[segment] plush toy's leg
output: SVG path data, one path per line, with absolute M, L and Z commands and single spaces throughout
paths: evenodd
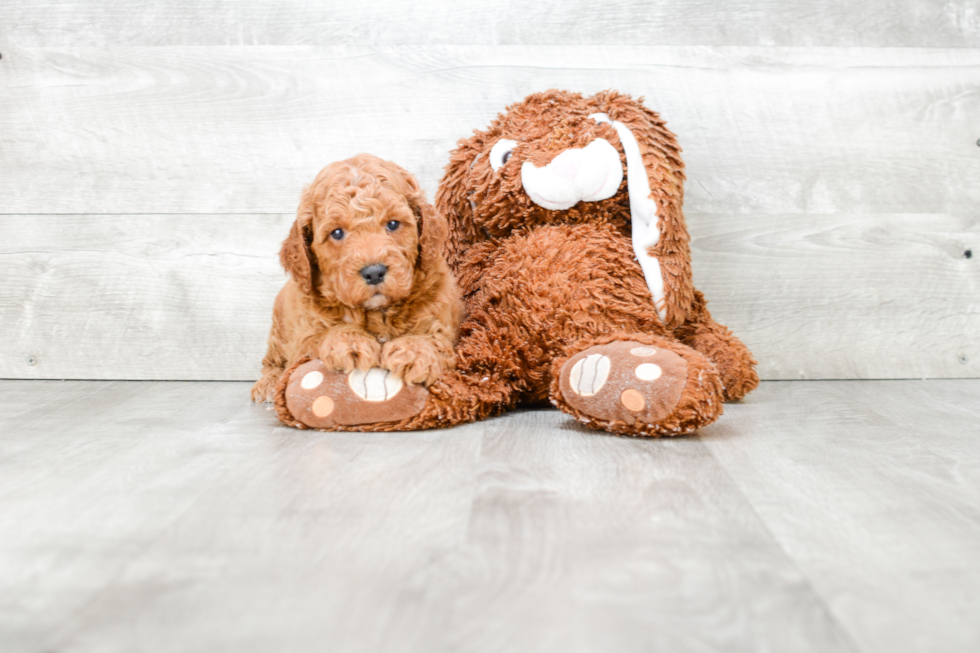
M 392 431 L 440 428 L 482 419 L 514 407 L 519 400 L 516 388 L 520 386 L 500 365 L 486 360 L 495 327 L 488 325 L 471 325 L 456 347 L 457 369 L 446 372 L 427 389 L 421 386 L 402 384 L 379 368 L 365 375 L 355 371 L 349 375 L 330 371 L 318 360 L 304 359 L 284 373 L 277 390 L 275 403 L 280 420 L 291 426 L 336 431 Z
M 714 363 L 722 380 L 724 401 L 739 400 L 758 386 L 759 379 L 755 369 L 756 361 L 745 345 L 726 327 L 714 321 L 707 309 L 703 295 L 695 290 L 695 298 L 687 323 L 675 331 L 675 335 L 680 341 L 701 353 Z
M 552 402 L 559 408 L 590 427 L 626 435 L 645 436 L 678 435 L 690 433 L 714 421 L 722 414 L 721 383 L 713 364 L 698 352 L 674 340 L 645 334 L 631 334 L 623 336 L 609 336 L 575 343 L 576 353 L 556 360 L 551 391 Z
M 275 404 L 281 421 L 299 428 L 309 427 L 327 430 L 357 430 L 364 425 L 374 425 L 376 430 L 394 430 L 399 422 L 418 414 L 428 399 L 428 392 L 421 386 L 406 384 L 386 370 L 375 368 L 368 371 L 357 370 L 346 373 L 332 371 L 319 360 L 305 359 L 283 374 Z

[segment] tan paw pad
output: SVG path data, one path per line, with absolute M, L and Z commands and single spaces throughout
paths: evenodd
M 333 412 L 334 406 L 333 400 L 327 396 L 320 396 L 313 401 L 311 408 L 314 415 L 321 418 L 329 416 Z
M 641 346 L 639 347 L 635 347 L 630 350 L 631 355 L 639 357 L 646 357 L 653 356 L 657 353 L 657 349 L 653 347 L 649 346 Z
M 621 395 L 620 400 L 624 407 L 633 412 L 640 412 L 644 407 L 646 402 L 642 394 L 638 391 L 634 389 L 626 389 Z
M 422 410 L 428 398 L 428 391 L 422 386 L 408 385 L 386 370 L 375 368 L 365 371 L 355 371 L 348 374 L 328 370 L 320 360 L 312 360 L 296 368 L 292 373 L 286 389 L 286 406 L 295 418 L 305 425 L 316 428 L 329 428 L 338 426 L 350 426 L 398 421 L 416 414 Z

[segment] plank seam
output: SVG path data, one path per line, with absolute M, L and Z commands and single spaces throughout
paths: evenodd
M 734 488 L 735 488 L 770 540 L 782 553 L 787 562 L 802 578 L 814 599 L 824 611 L 829 621 L 836 626 L 844 644 L 855 653 L 864 653 L 864 649 L 861 648 L 852 634 L 839 620 L 824 597 L 816 588 L 810 578 L 785 548 L 769 527 L 768 523 L 763 519 L 754 505 L 719 458 L 715 454 L 711 447 L 707 445 L 703 436 L 698 435 L 694 436 L 702 445 Z

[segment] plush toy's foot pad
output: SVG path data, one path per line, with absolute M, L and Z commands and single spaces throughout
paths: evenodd
M 590 417 L 609 422 L 616 421 L 639 425 L 655 425 L 672 413 L 679 401 L 687 382 L 687 361 L 676 353 L 661 348 L 632 341 L 618 341 L 591 347 L 570 357 L 562 367 L 559 383 L 563 401 L 577 411 Z
M 294 418 L 306 426 L 327 429 L 337 426 L 351 426 L 398 421 L 420 413 L 430 394 L 424 387 L 405 383 L 386 370 L 376 368 L 366 371 L 356 370 L 350 373 L 331 372 L 320 360 L 311 360 L 293 369 L 285 390 L 286 406 Z

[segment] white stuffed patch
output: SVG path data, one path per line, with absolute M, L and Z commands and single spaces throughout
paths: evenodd
M 372 368 L 366 371 L 362 370 L 353 370 L 348 377 L 348 384 L 354 393 L 361 399 L 372 402 L 386 401 L 395 397 L 403 387 L 403 381 L 386 370 L 379 368 Z
M 529 197 L 538 205 L 550 210 L 566 210 L 581 201 L 599 201 L 613 196 L 622 182 L 623 172 L 618 152 L 607 140 L 598 138 L 584 148 L 572 148 L 561 153 L 542 169 L 527 161 L 521 166 L 522 184 Z M 633 251 L 642 269 L 659 317 L 666 324 L 666 308 L 663 277 L 658 258 L 647 254 L 648 250 L 659 242 L 660 233 L 656 202 L 650 197 L 651 191 L 638 143 L 628 127 L 617 121 L 611 121 L 604 112 L 590 115 L 597 123 L 609 123 L 616 131 L 624 148 L 629 172 L 627 182 L 630 201 Z M 502 140 L 494 146 L 490 159 L 496 154 L 502 160 L 503 154 L 511 152 L 516 143 Z
M 535 203 L 550 210 L 566 210 L 580 201 L 599 201 L 613 196 L 622 182 L 623 172 L 618 152 L 607 140 L 598 138 L 584 148 L 571 148 L 561 153 L 542 169 L 529 162 L 522 164 L 522 186 Z

